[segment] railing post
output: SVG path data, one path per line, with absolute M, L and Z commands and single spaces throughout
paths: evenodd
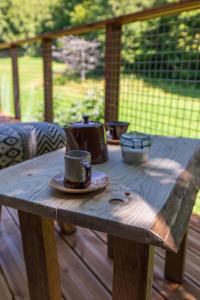
M 19 81 L 18 63 L 18 47 L 16 46 L 12 46 L 14 47 L 10 48 L 10 52 L 12 61 L 12 69 L 13 87 L 14 107 L 15 118 L 20 120 L 21 115 L 20 114 L 20 98 Z
M 43 39 L 42 42 L 43 65 L 43 76 L 44 84 L 43 82 L 44 88 L 44 120 L 48 122 L 53 122 L 53 95 L 52 76 L 52 43 L 51 39 Z
M 119 102 L 120 84 L 120 68 L 121 46 L 121 24 L 111 23 L 106 25 L 106 38 L 105 61 L 105 121 L 116 120 L 118 119 L 118 106 Z

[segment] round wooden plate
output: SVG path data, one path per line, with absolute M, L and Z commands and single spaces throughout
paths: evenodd
M 67 193 L 77 193 L 81 194 L 83 193 L 87 193 L 99 190 L 104 188 L 108 185 L 109 181 L 109 180 L 106 174 L 102 172 L 93 170 L 92 173 L 91 183 L 89 187 L 84 189 L 74 189 L 65 187 L 63 183 L 64 177 L 64 173 L 61 173 L 54 176 L 50 178 L 48 182 L 51 187 L 59 191 L 61 191 Z

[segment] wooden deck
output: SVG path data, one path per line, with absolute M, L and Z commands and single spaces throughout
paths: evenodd
M 77 232 L 68 236 L 61 234 L 56 226 L 56 232 L 62 287 L 63 299 L 72 300 L 104 300 L 111 299 L 112 275 L 112 260 L 107 257 L 107 253 L 106 238 L 105 234 L 91 231 L 79 227 Z M 19 300 L 29 299 L 22 248 L 17 212 L 13 209 L 3 208 L 0 235 L 0 300 L 14 299 Z M 185 273 L 184 282 L 182 286 L 175 283 L 171 283 L 163 279 L 164 257 L 164 251 L 159 249 L 156 250 L 153 290 L 153 295 L 152 299 L 159 300 L 200 299 L 200 284 L 199 280 L 200 276 L 200 218 L 193 216 L 190 224 Z
M 0 123 L 11 123 L 18 122 L 20 121 L 16 119 L 1 112 L 0 113 Z

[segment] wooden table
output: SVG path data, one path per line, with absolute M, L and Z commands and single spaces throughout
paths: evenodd
M 135 166 L 124 164 L 121 160 L 120 148 L 116 146 L 109 146 L 109 162 L 94 166 L 95 169 L 106 172 L 110 179 L 110 185 L 106 190 L 96 193 L 81 195 L 69 195 L 54 191 L 47 184 L 49 177 L 63 171 L 63 149 L 0 171 L 0 204 L 18 209 L 31 299 L 44 300 L 57 300 L 61 299 L 60 283 L 54 232 L 53 220 L 65 222 L 108 233 L 112 240 L 114 257 L 113 300 L 128 300 L 132 299 L 141 300 L 150 298 L 151 291 L 153 264 L 153 246 L 163 247 L 168 251 L 177 252 L 184 237 L 197 193 L 199 189 L 200 177 L 200 140 L 176 138 L 154 137 L 149 160 L 146 164 Z M 179 255 L 167 252 L 166 276 L 177 280 L 182 272 L 183 246 Z M 125 203 L 113 203 L 109 201 L 113 196 L 113 188 L 124 186 L 129 187 L 131 191 L 131 198 Z

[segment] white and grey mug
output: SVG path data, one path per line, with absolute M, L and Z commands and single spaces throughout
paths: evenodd
M 91 155 L 89 152 L 81 150 L 74 150 L 67 152 L 64 157 L 65 165 L 64 185 L 69 188 L 76 188 L 81 189 L 86 188 L 90 185 L 91 181 Z

